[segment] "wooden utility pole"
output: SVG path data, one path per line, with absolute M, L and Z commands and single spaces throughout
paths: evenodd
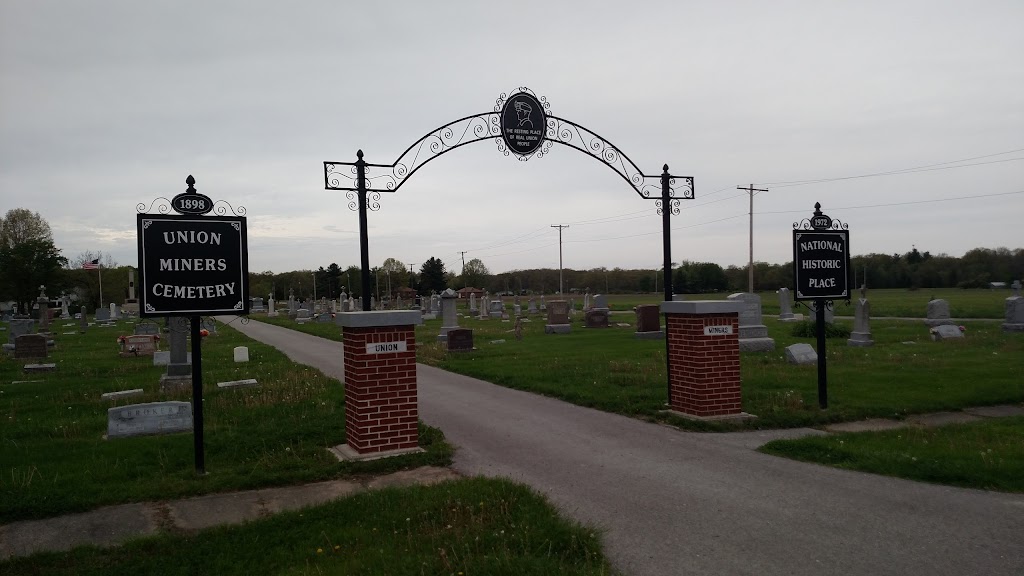
M 562 230 L 569 227 L 569 225 L 551 225 L 550 227 L 554 228 L 558 228 L 559 234 L 559 294 L 563 293 L 562 266 Z
M 749 187 L 744 187 L 738 186 L 737 189 L 748 191 L 749 197 L 749 251 L 748 274 L 748 292 L 754 293 L 753 250 L 753 197 L 755 192 L 767 192 L 767 189 L 756 189 L 752 183 Z

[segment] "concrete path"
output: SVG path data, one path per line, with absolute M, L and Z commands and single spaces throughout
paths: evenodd
M 627 574 L 659 576 L 691 574 L 813 575 L 832 574 L 960 576 L 967 574 L 1024 575 L 1024 496 L 945 487 L 840 470 L 763 455 L 752 450 L 772 438 L 821 432 L 804 430 L 719 434 L 685 433 L 672 428 L 584 408 L 420 365 L 418 370 L 421 419 L 440 428 L 457 448 L 455 467 L 461 474 L 509 477 L 539 489 L 573 518 L 601 527 L 613 563 Z M 335 377 L 343 377 L 341 344 L 253 321 L 239 330 Z
M 173 501 L 136 503 L 103 507 L 89 512 L 39 520 L 22 521 L 0 526 L 0 559 L 43 551 L 64 551 L 83 545 L 113 546 L 135 538 L 166 532 L 186 532 L 226 524 L 236 524 L 264 517 L 274 513 L 321 504 L 362 491 L 394 486 L 427 485 L 459 477 L 447 468 L 422 467 L 374 478 L 362 483 L 345 480 L 337 480 L 300 485 L 236 492 L 220 493 Z

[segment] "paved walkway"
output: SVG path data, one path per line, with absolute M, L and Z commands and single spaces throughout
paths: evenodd
M 454 468 L 462 474 L 508 477 L 537 488 L 573 518 L 601 527 L 611 561 L 626 574 L 658 576 L 692 574 L 820 575 L 825 574 L 907 575 L 1024 574 L 1024 496 L 947 487 L 836 469 L 764 455 L 752 450 L 772 438 L 825 433 L 808 429 L 718 434 L 693 433 L 581 407 L 421 365 L 418 369 L 421 419 L 442 429 L 457 449 Z M 343 377 L 341 344 L 253 321 L 239 330 L 335 377 Z
M 337 480 L 301 485 L 217 494 L 173 501 L 137 503 L 109 506 L 83 513 L 39 520 L 23 521 L 0 526 L 0 558 L 26 555 L 40 551 L 63 551 L 87 544 L 106 546 L 120 544 L 130 539 L 165 532 L 191 531 L 226 524 L 235 524 L 264 517 L 273 513 L 325 503 L 334 499 L 364 491 L 393 486 L 425 485 L 459 477 L 447 468 L 422 467 L 417 469 L 389 474 L 361 483 L 345 480 Z

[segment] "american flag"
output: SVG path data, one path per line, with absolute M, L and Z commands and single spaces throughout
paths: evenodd
M 100 268 L 99 262 L 99 258 L 98 258 L 88 262 L 83 263 L 82 268 L 87 270 L 91 270 Z

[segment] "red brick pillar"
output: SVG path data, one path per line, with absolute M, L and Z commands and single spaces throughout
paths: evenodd
M 669 359 L 669 410 L 690 418 L 705 419 L 747 418 L 751 416 L 743 413 L 741 403 L 738 316 L 742 303 L 729 301 L 683 301 L 663 302 L 660 309 L 666 316 L 666 334 Z
M 334 452 L 345 459 L 360 459 L 382 457 L 418 451 L 418 406 L 414 325 L 422 323 L 421 312 L 414 311 L 376 311 L 340 313 L 338 322 L 343 328 L 345 374 L 345 408 L 347 444 L 337 447 Z

